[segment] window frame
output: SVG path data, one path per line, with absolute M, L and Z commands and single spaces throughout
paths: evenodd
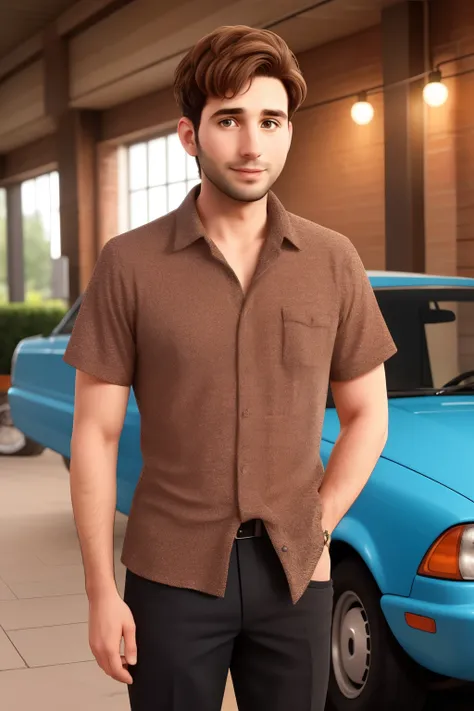
M 384 314 L 384 299 L 392 299 L 396 302 L 425 301 L 441 302 L 474 303 L 474 289 L 472 286 L 454 285 L 445 286 L 432 284 L 420 285 L 398 286 L 390 285 L 379 287 L 372 287 L 378 304 L 383 316 Z M 331 389 L 329 384 L 326 407 L 329 409 L 335 409 L 335 404 L 333 398 Z M 388 394 L 389 401 L 397 396 Z M 387 388 L 389 391 L 389 378 L 387 375 Z M 394 355 L 395 360 L 398 354 Z M 431 367 L 431 361 L 429 363 Z
M 122 189 L 124 194 L 126 207 L 123 215 L 125 230 L 132 230 L 139 226 L 132 224 L 132 214 L 131 201 L 132 195 L 141 192 L 145 192 L 147 199 L 146 211 L 147 218 L 144 224 L 151 222 L 173 211 L 176 207 L 169 207 L 169 187 L 183 183 L 186 185 L 186 196 L 193 187 L 201 182 L 197 170 L 195 175 L 189 175 L 189 163 L 191 159 L 186 153 L 185 172 L 185 176 L 184 180 L 174 181 L 168 181 L 168 149 L 166 157 L 166 177 L 165 182 L 159 185 L 151 184 L 150 177 L 150 166 L 149 155 L 150 145 L 154 140 L 165 139 L 167 148 L 169 136 L 178 136 L 178 131 L 169 129 L 154 133 L 140 139 L 131 140 L 123 144 L 124 155 L 122 164 L 124 172 L 124 176 L 122 184 Z M 131 190 L 130 183 L 130 149 L 141 144 L 146 145 L 146 178 L 144 187 Z M 162 215 L 150 219 L 150 191 L 162 187 L 166 189 L 167 205 L 166 212 Z
M 81 294 L 77 299 L 58 324 L 55 326 L 50 335 L 51 337 L 56 336 L 60 336 L 65 335 L 70 336 L 72 332 L 63 330 L 67 327 L 71 320 L 76 318 L 82 301 L 83 295 Z

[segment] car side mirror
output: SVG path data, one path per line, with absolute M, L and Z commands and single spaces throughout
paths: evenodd
M 450 310 L 446 309 L 432 309 L 428 308 L 426 309 L 422 309 L 421 314 L 424 323 L 428 324 L 441 323 L 447 323 L 456 321 L 456 316 L 454 312 Z

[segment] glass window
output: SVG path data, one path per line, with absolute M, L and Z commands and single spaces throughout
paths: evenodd
M 437 392 L 454 379 L 458 379 L 457 394 L 474 392 L 474 377 L 468 374 L 474 370 L 474 288 L 457 289 L 453 288 L 417 287 L 402 289 L 375 289 L 375 294 L 385 320 L 398 349 L 397 353 L 385 363 L 388 398 L 430 395 Z M 335 404 L 329 387 L 327 406 L 333 408 Z
M 130 147 L 129 152 L 129 187 L 131 191 L 138 190 L 146 187 L 148 183 L 147 158 L 147 146 L 144 142 Z
M 74 325 L 79 311 L 83 296 L 81 295 L 71 308 L 53 330 L 53 335 L 71 335 L 73 330 Z
M 146 223 L 148 220 L 147 193 L 146 189 L 131 193 L 130 208 L 130 227 L 134 228 Z
M 30 301 L 41 301 L 47 299 L 54 298 L 53 260 L 61 258 L 60 211 L 59 174 L 55 171 L 23 182 L 21 188 L 23 227 L 25 291 L 25 300 Z
M 182 146 L 177 132 L 166 136 L 134 144 L 128 147 L 128 228 L 132 229 L 145 223 L 159 218 L 178 207 L 192 188 L 200 182 L 196 160 L 185 152 Z
M 414 394 L 421 388 L 441 388 L 458 375 L 474 369 L 474 289 L 457 290 L 453 288 L 435 289 L 421 289 L 391 290 L 375 290 L 377 297 L 389 329 L 398 347 L 398 353 L 386 362 L 387 383 L 389 392 L 410 391 Z
M 183 148 L 177 134 L 168 136 L 167 143 L 168 150 L 167 163 L 168 183 L 174 183 L 186 180 L 186 153 Z
M 7 241 L 6 218 L 6 193 L 5 189 L 0 189 L 0 303 L 8 301 L 7 269 Z
M 166 138 L 164 137 L 150 142 L 148 155 L 149 185 L 152 186 L 161 186 L 166 184 Z
M 188 154 L 186 154 L 186 163 L 187 179 L 192 179 L 194 178 L 199 180 L 199 174 L 196 159 Z
M 186 195 L 186 182 L 180 182 L 178 183 L 174 183 L 169 185 L 168 199 L 168 204 L 169 210 L 177 209 L 181 203 L 184 199 Z
M 68 335 L 72 334 L 72 332 L 76 318 L 79 312 L 79 307 L 76 307 L 70 314 L 68 318 L 64 324 L 61 330 L 61 334 Z
M 167 197 L 167 188 L 165 185 L 160 187 L 154 187 L 150 189 L 148 194 L 149 198 L 149 214 L 150 220 L 156 219 L 166 214 L 168 210 Z

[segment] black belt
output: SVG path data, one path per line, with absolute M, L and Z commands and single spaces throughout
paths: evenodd
M 264 533 L 264 528 L 263 523 L 261 519 L 254 519 L 241 523 L 237 532 L 236 537 L 237 539 L 241 539 L 257 537 L 261 537 Z

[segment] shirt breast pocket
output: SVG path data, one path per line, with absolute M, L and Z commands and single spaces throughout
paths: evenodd
M 331 358 L 332 329 L 332 319 L 328 314 L 318 313 L 313 307 L 295 306 L 284 306 L 282 310 L 283 332 L 283 343 L 282 356 L 284 365 L 291 367 L 320 367 L 326 364 L 326 360 Z

